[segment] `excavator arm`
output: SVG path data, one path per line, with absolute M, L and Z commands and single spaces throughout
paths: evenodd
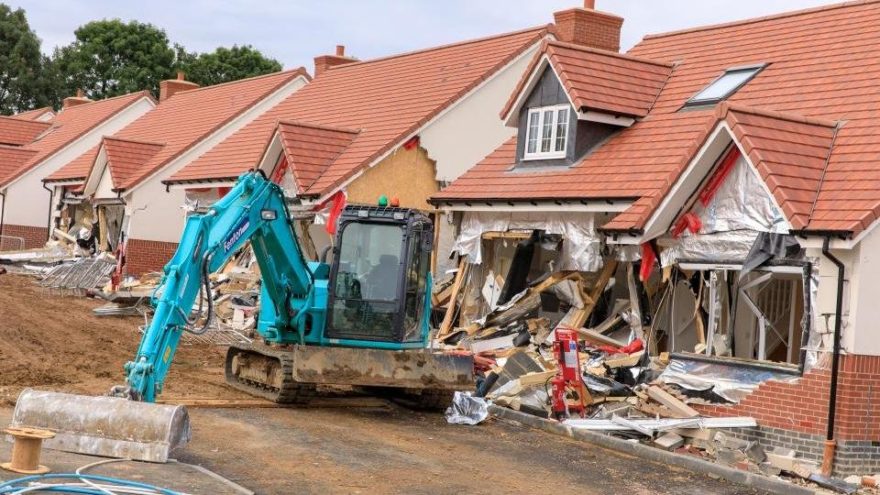
M 277 328 L 295 328 L 302 338 L 305 327 L 302 308 L 313 306 L 314 290 L 313 276 L 303 255 L 290 219 L 282 190 L 261 173 L 251 171 L 241 176 L 234 187 L 205 214 L 192 215 L 187 220 L 178 249 L 164 269 L 164 276 L 154 296 L 155 315 L 143 334 L 135 359 L 125 364 L 126 386 L 114 387 L 110 394 L 149 402 L 153 402 L 162 389 L 165 378 L 182 335 L 183 331 L 203 332 L 210 323 L 212 310 L 208 275 L 217 270 L 244 244 L 250 241 L 261 272 L 267 300 L 262 300 L 263 305 L 272 304 Z M 189 315 L 202 289 L 208 294 L 208 318 L 202 329 L 194 329 Z

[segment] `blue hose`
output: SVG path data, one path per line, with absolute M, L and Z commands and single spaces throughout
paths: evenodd
M 62 473 L 58 474 L 52 474 L 28 476 L 0 483 L 0 495 L 6 494 L 10 494 L 27 487 L 23 485 L 31 482 L 61 479 L 86 480 L 114 484 L 120 487 L 128 487 L 152 490 L 163 495 L 183 495 L 179 492 L 162 488 L 147 484 L 126 480 L 102 476 L 70 473 Z M 106 492 L 91 488 L 81 487 L 67 487 L 60 486 L 56 487 L 46 487 L 43 491 L 66 493 L 74 493 L 106 495 Z

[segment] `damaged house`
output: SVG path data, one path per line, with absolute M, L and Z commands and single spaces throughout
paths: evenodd
M 880 132 L 874 126 L 880 102 L 875 80 L 880 69 L 874 48 L 880 44 L 880 1 L 861 1 L 647 37 L 624 55 L 604 45 L 579 42 L 577 35 L 612 24 L 590 22 L 591 8 L 572 11 L 589 27 L 543 43 L 500 116 L 517 134 L 430 200 L 456 220 L 454 252 L 461 260 L 441 333 L 465 332 L 467 339 L 500 320 L 498 307 L 523 306 L 523 313 L 548 319 L 553 327 L 574 327 L 585 342 L 622 348 L 639 339 L 649 356 L 662 356 L 670 362 L 662 376 L 698 399 L 692 406 L 706 416 L 753 416 L 760 426 L 735 433 L 771 447 L 794 448 L 803 458 L 832 463 L 836 473 L 874 472 L 880 467 L 880 414 L 873 398 L 880 382 L 880 344 L 873 335 L 874 297 L 880 290 L 873 254 L 878 244 Z M 553 285 L 534 300 L 513 297 L 531 286 L 526 296 Z
M 64 99 L 62 108 L 57 114 L 46 108 L 23 113 L 10 117 L 0 117 L 0 250 L 15 250 L 36 248 L 44 245 L 49 238 L 50 206 L 54 200 L 53 192 L 43 187 L 42 179 L 58 170 L 70 161 L 94 146 L 104 135 L 114 133 L 148 112 L 155 106 L 155 102 L 148 92 L 138 92 L 94 102 L 81 94 Z
M 243 171 L 257 167 L 283 186 L 305 218 L 303 223 L 312 240 L 303 246 L 314 258 L 330 240 L 323 226 L 311 225 L 314 207 L 339 202 L 374 204 L 384 195 L 389 204 L 430 210 L 427 199 L 513 134 L 497 118 L 497 108 L 502 105 L 550 29 L 541 27 L 361 62 L 345 55 L 344 47 L 337 47 L 337 54 L 316 57 L 314 81 L 165 181 L 173 191 L 185 191 L 188 198 L 205 194 L 201 191 L 229 187 Z M 438 242 L 451 242 L 451 223 L 444 219 L 436 221 Z
M 42 177 L 46 187 L 53 190 L 52 226 L 75 237 L 91 250 L 118 254 L 124 244 L 127 273 L 134 275 L 161 270 L 175 249 L 166 249 L 167 244 L 177 240 L 181 234 L 186 216 L 184 209 L 185 197 L 182 191 L 167 191 L 162 181 L 192 162 L 218 143 L 259 116 L 277 103 L 306 85 L 309 79 L 304 70 L 299 69 L 201 88 L 179 75 L 178 79 L 163 81 L 160 85 L 160 100 L 156 108 L 117 132 L 104 134 L 99 143 L 70 160 L 61 169 Z

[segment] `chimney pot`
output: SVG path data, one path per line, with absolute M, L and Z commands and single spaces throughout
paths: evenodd
M 160 82 L 160 92 L 159 101 L 162 102 L 174 95 L 180 92 L 195 89 L 201 86 L 193 82 L 185 80 L 185 73 L 182 71 L 177 71 L 177 79 L 164 80 Z
M 345 45 L 336 45 L 335 54 L 318 56 L 314 58 L 314 76 L 317 77 L 328 69 L 332 67 L 349 63 L 356 62 L 356 58 L 345 55 Z
M 82 98 L 84 97 L 84 93 L 83 89 L 77 89 L 76 93 L 76 97 L 78 98 Z
M 177 80 L 185 80 L 185 75 L 184 71 L 179 70 L 178 72 L 177 70 Z
M 595 10 L 595 0 L 584 0 L 584 9 L 591 10 Z
M 343 45 L 336 45 L 336 56 L 342 57 L 345 56 L 345 46 Z

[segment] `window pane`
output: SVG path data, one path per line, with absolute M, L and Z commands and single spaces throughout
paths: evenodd
M 529 112 L 528 123 L 527 146 L 527 153 L 531 154 L 536 152 L 539 132 L 539 112 L 533 111 L 535 112 Z
M 692 102 L 719 100 L 727 97 L 740 86 L 752 78 L 760 68 L 750 68 L 741 70 L 729 71 L 700 92 L 691 99 Z
M 568 121 L 568 108 L 558 110 L 557 114 L 556 133 L 555 152 L 564 152 L 566 149 L 567 131 L 569 122 Z
M 543 126 L 541 144 L 541 152 L 544 153 L 551 151 L 552 135 L 554 121 L 553 117 L 555 112 L 552 110 L 547 110 L 543 112 Z

